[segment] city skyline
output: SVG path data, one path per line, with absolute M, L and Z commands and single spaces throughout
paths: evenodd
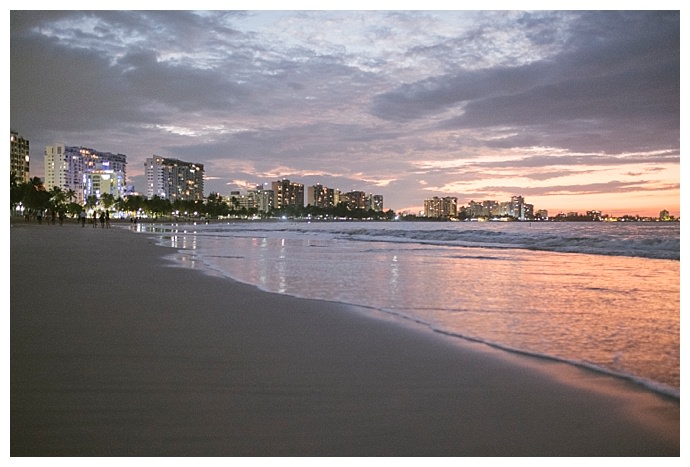
M 273 194 L 281 191 L 275 186 L 284 183 L 301 187 L 302 202 L 297 204 L 307 208 L 310 204 L 320 207 L 336 207 L 335 197 L 343 197 L 349 205 L 352 201 L 347 198 L 354 194 L 365 197 L 355 204 L 359 206 L 364 204 L 364 198 L 368 199 L 370 203 L 376 203 L 378 211 L 384 211 L 383 195 L 365 192 L 354 188 L 346 192 L 337 187 L 329 187 L 318 183 L 310 185 L 301 182 L 284 178 L 272 181 L 258 181 L 251 183 L 243 190 L 234 190 L 227 193 L 203 193 L 204 165 L 193 162 L 177 160 L 155 155 L 144 162 L 147 182 L 144 194 L 133 186 L 121 183 L 122 197 L 126 191 L 139 196 L 143 195 L 150 199 L 155 194 L 165 199 L 173 199 L 181 195 L 185 198 L 195 198 L 200 199 L 217 194 L 229 201 L 237 195 L 246 197 L 252 192 L 269 190 Z M 452 200 L 455 207 L 454 212 L 458 210 L 471 209 L 475 206 L 483 206 L 481 210 L 487 210 L 478 217 L 499 217 L 508 215 L 522 219 L 524 213 L 517 215 L 507 212 L 506 208 L 499 206 L 514 203 L 516 198 L 520 199 L 519 204 L 529 206 L 527 213 L 530 218 L 538 211 L 545 213 L 541 217 L 548 218 L 548 209 L 539 208 L 530 203 L 526 203 L 522 195 L 516 194 L 511 196 L 511 201 L 491 200 L 487 199 L 481 200 L 472 199 L 458 205 L 458 197 L 450 195 L 440 197 L 436 195 L 425 198 L 422 203 L 424 208 L 416 212 L 404 211 L 397 211 L 398 215 L 419 215 L 423 217 L 429 217 L 429 202 Z M 86 154 L 91 157 L 111 159 L 115 158 L 119 160 L 121 172 L 123 176 L 127 166 L 126 155 L 122 154 L 103 153 L 93 148 L 87 148 L 83 146 L 69 146 L 58 145 L 46 147 L 45 152 L 44 164 L 55 165 L 54 157 L 56 152 L 76 152 Z M 175 194 L 167 195 L 162 194 L 161 187 L 155 183 L 158 177 L 151 172 L 152 165 L 168 165 L 176 172 L 172 185 L 183 181 L 186 188 L 192 187 L 195 194 L 178 192 L 176 188 L 166 185 L 167 189 L 174 189 Z M 51 176 L 46 176 L 43 181 L 49 187 L 57 186 L 64 189 L 75 189 L 80 192 L 82 188 L 64 183 L 50 183 L 54 179 L 64 177 L 66 173 L 61 175 L 56 173 L 53 166 Z M 19 139 L 24 147 L 30 142 L 13 130 L 10 135 L 12 141 Z M 580 210 L 571 211 L 567 215 L 583 215 Z M 584 213 L 596 212 L 607 215 L 597 209 L 587 209 Z M 667 216 L 671 214 L 667 209 L 662 208 L 660 214 L 665 212 Z M 440 208 L 451 217 L 455 215 L 450 212 L 445 212 L 446 208 Z M 68 172 L 72 169 L 63 166 L 62 171 Z M 562 216 L 567 214 L 561 210 L 556 216 Z M 98 166 L 94 166 L 97 174 L 101 172 Z M 625 213 L 624 216 L 633 216 L 637 214 Z M 201 174 L 201 178 L 195 173 L 198 169 Z M 310 202 L 311 198 L 317 198 L 314 203 Z M 650 218 L 652 215 L 639 216 Z M 321 193 L 314 193 L 317 188 Z M 332 198 L 329 205 L 327 198 Z
M 554 212 L 599 210 L 615 214 L 657 215 L 663 208 L 680 218 L 680 20 L 678 11 L 412 11 L 148 11 L 11 11 L 11 128 L 30 141 L 32 161 L 41 160 L 44 147 L 63 141 L 128 155 L 128 182 L 140 192 L 145 185 L 144 160 L 154 154 L 201 163 L 206 167 L 205 191 L 224 194 L 256 185 L 255 180 L 296 179 L 302 183 L 383 194 L 387 210 L 417 212 L 423 209 L 423 200 L 435 196 L 457 196 L 460 203 L 522 195 L 537 207 Z M 32 175 L 43 175 L 33 163 Z

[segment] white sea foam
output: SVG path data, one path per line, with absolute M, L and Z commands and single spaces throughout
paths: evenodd
M 358 222 L 354 223 L 341 222 L 331 223 L 316 222 L 278 223 L 248 222 L 233 224 L 233 235 L 272 235 L 281 234 L 288 238 L 302 236 L 333 238 L 343 238 L 363 241 L 410 242 L 423 244 L 491 248 L 512 248 L 533 250 L 680 260 L 680 223 L 515 223 L 490 222 L 482 223 L 391 222 L 387 223 Z M 209 235 L 220 232 L 224 235 L 228 235 L 227 228 L 214 224 L 196 226 L 200 234 Z

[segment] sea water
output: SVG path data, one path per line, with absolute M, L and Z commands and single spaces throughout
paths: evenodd
M 386 313 L 451 336 L 480 342 L 499 348 L 556 359 L 624 377 L 674 397 L 680 397 L 680 223 L 633 223 L 475 222 L 329 222 L 247 221 L 205 224 L 140 224 L 137 230 L 155 234 L 163 244 L 179 249 L 183 254 L 176 256 L 186 266 L 213 271 L 271 292 L 351 304 Z

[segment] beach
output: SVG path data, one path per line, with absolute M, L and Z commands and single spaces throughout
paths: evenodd
M 145 236 L 127 231 L 127 225 L 109 228 L 15 223 L 10 227 L 11 245 L 10 308 L 10 456 L 572 456 L 680 456 L 680 402 L 651 392 L 632 382 L 550 360 L 501 351 L 471 342 L 466 343 L 346 305 L 264 292 L 252 286 L 177 265 L 165 256 L 176 252 Z

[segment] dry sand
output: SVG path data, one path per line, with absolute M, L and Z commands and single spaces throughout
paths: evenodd
M 544 360 L 495 351 L 364 314 L 349 306 L 264 293 L 253 287 L 177 266 L 163 257 L 172 252 L 143 235 L 120 228 L 104 229 L 66 225 L 11 225 L 10 339 L 11 347 L 10 456 L 680 456 L 680 401 L 657 396 L 628 382 Z

